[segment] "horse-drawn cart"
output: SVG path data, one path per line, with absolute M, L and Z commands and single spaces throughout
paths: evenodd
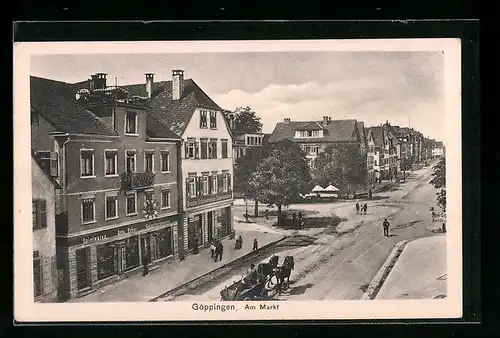
M 259 300 L 263 300 L 267 299 L 266 291 L 264 290 L 266 282 L 262 281 L 248 288 L 244 288 L 241 281 L 236 281 L 231 285 L 223 289 L 220 293 L 222 301 L 238 301 Z

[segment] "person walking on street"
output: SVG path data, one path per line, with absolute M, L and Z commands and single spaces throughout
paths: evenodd
M 142 276 L 146 276 L 149 272 L 148 266 L 149 262 L 148 258 L 145 254 L 143 258 L 142 257 L 143 272 Z
M 253 243 L 253 251 L 259 250 L 258 249 L 258 243 L 257 238 L 254 238 Z
M 220 261 L 222 260 L 223 250 L 223 246 L 221 242 L 218 242 L 217 246 L 216 247 L 216 254 L 215 261 L 216 263 L 218 259 Z
M 359 214 L 360 208 L 359 202 L 356 202 L 355 209 L 356 207 L 356 214 Z
M 384 235 L 385 237 L 389 237 L 389 231 L 390 223 L 386 220 L 388 219 L 384 219 L 383 226 Z
M 215 241 L 214 247 L 215 245 L 214 255 L 213 260 L 214 258 L 214 262 L 217 262 L 217 259 L 219 255 L 220 248 L 219 243 L 220 243 L 218 240 L 216 243 Z
M 365 203 L 363 207 L 363 211 L 366 216 L 367 210 L 367 203 Z
M 303 216 L 301 212 L 298 213 L 299 224 L 299 228 L 302 229 L 303 227 Z
M 371 200 L 372 196 L 372 190 L 370 187 L 369 192 L 369 197 Z
M 266 220 L 269 220 L 269 212 L 267 208 L 266 207 L 265 214 Z
M 212 241 L 210 246 L 211 254 L 211 258 L 214 259 L 215 255 L 216 247 L 213 241 Z

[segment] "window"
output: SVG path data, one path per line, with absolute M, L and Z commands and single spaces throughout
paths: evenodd
M 105 150 L 105 176 L 113 176 L 117 175 L 117 151 L 115 150 Z
M 126 153 L 126 170 L 128 173 L 132 173 L 136 172 L 136 151 L 134 150 L 127 150 Z
M 154 172 L 154 152 L 150 151 L 145 151 L 145 155 L 144 153 L 145 158 L 144 162 L 145 168 L 144 167 L 145 172 Z
M 161 154 L 161 171 L 164 172 L 169 172 L 170 170 L 170 156 L 168 151 L 162 151 Z
M 210 112 L 210 128 L 215 129 L 217 127 L 216 120 L 216 112 Z
M 196 195 L 196 181 L 195 177 L 189 177 L 188 180 L 188 188 L 187 186 L 188 197 L 195 197 Z
M 81 150 L 81 177 L 93 177 L 94 175 L 94 151 L 92 150 Z
M 217 176 L 215 173 L 212 177 L 212 194 L 216 194 L 218 189 L 217 180 Z
M 137 135 L 137 113 L 135 112 L 127 112 L 126 115 L 126 134 Z
M 134 191 L 134 193 L 131 193 L 126 196 L 126 215 L 129 216 L 137 214 L 137 195 Z
M 168 190 L 162 190 L 161 195 L 161 208 L 163 209 L 170 208 L 170 191 Z
M 223 176 L 222 184 L 222 188 L 223 192 L 227 192 L 228 190 L 228 176 L 229 175 L 225 174 Z
M 186 154 L 186 158 L 193 159 L 191 158 L 195 158 L 195 141 L 188 141 L 186 144 L 186 150 L 185 148 Z
M 39 126 L 39 117 L 38 113 L 34 112 L 32 112 L 31 115 L 31 125 L 34 126 Z
M 47 228 L 47 218 L 46 201 L 44 200 L 33 200 L 32 203 L 32 211 L 33 225 L 32 225 L 34 230 Z
M 110 243 L 99 245 L 97 247 L 97 269 L 98 271 L 97 276 L 99 280 L 112 276 L 116 273 L 116 269 L 115 262 L 116 264 L 115 248 L 110 245 Z
M 93 198 L 85 198 L 83 199 L 82 200 L 82 221 L 85 225 L 85 223 L 90 223 L 95 221 L 95 199 Z
M 207 128 L 207 111 L 202 111 L 204 110 L 200 111 L 200 128 Z
M 208 140 L 204 140 L 202 139 L 200 143 L 201 143 L 201 159 L 207 159 L 208 157 Z
M 118 201 L 117 196 L 106 196 L 105 212 L 106 216 L 106 220 L 114 219 L 118 218 Z
M 303 130 L 299 130 L 301 131 L 296 131 L 295 137 L 302 138 L 308 138 L 323 137 L 323 130 L 309 130 L 305 131 Z
M 222 158 L 228 158 L 228 141 L 226 140 L 222 140 Z
M 202 179 L 202 194 L 204 195 L 208 195 L 209 191 L 209 183 L 208 176 L 203 176 Z
M 216 159 L 218 155 L 217 152 L 217 141 L 215 140 L 211 140 L 209 144 L 209 158 L 212 159 Z
M 38 297 L 42 295 L 42 268 L 38 251 L 34 251 L 33 254 L 33 266 L 34 288 L 34 297 Z

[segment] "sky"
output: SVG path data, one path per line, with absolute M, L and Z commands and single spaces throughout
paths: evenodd
M 155 81 L 170 80 L 172 69 L 184 69 L 186 78 L 191 78 L 222 108 L 232 110 L 240 106 L 250 106 L 261 118 L 264 133 L 271 133 L 277 123 L 288 117 L 294 120 L 321 120 L 323 116 L 329 116 L 333 119 L 356 119 L 364 122 L 366 126 L 379 125 L 388 121 L 393 125 L 410 126 L 427 136 L 439 140 L 444 137 L 444 55 L 440 52 L 388 52 L 331 51 L 327 52 L 264 52 L 165 54 L 131 54 L 43 55 L 31 56 L 31 75 L 72 83 L 85 80 L 97 72 L 108 73 L 108 85 L 113 85 L 116 81 L 118 85 L 145 83 L 145 73 L 154 73 Z

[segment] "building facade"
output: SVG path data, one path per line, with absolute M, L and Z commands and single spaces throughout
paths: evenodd
M 375 144 L 372 133 L 368 127 L 365 131 L 367 143 L 367 184 L 372 186 L 375 182 L 376 176 L 376 172 L 380 172 L 378 153 L 376 156 L 375 149 Z M 377 163 L 377 166 L 374 165 Z
M 178 185 L 180 174 L 179 166 L 180 138 L 167 130 L 159 130 L 149 119 L 147 105 L 129 100 L 126 93 L 118 89 L 106 86 L 106 74 L 96 74 L 88 81 L 72 85 L 60 82 L 31 77 L 32 143 L 37 153 L 43 155 L 61 187 L 61 194 L 56 200 L 56 245 L 59 280 L 59 293 L 62 299 L 69 299 L 90 293 L 102 286 L 119 280 L 140 269 L 143 258 L 154 264 L 163 260 L 179 257 L 179 234 L 183 233 Z
M 55 210 L 56 190 L 60 189 L 59 184 L 55 181 L 47 167 L 36 154 L 33 150 L 31 162 L 32 170 L 32 213 L 33 245 L 33 267 L 34 289 L 34 298 L 35 302 L 56 302 L 58 299 L 58 279 L 56 254 L 55 219 Z
M 132 85 L 122 87 L 130 96 L 148 100 L 151 110 L 151 116 L 161 128 L 169 130 L 182 139 L 180 154 L 180 184 L 182 193 L 183 221 L 182 231 L 183 248 L 186 253 L 192 252 L 197 247 L 208 247 L 211 240 L 227 237 L 233 233 L 233 139 L 222 109 L 191 79 L 185 79 L 183 70 L 173 70 L 171 81 L 154 82 L 153 74 L 146 74 L 146 84 Z

